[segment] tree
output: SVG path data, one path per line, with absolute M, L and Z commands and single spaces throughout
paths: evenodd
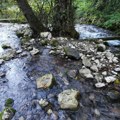
M 54 18 L 53 21 L 53 33 L 57 36 L 65 36 L 69 37 L 78 38 L 79 36 L 79 35 L 76 31 L 74 27 L 74 18 L 75 10 L 73 4 L 73 0 L 55 0 L 54 14 L 53 17 Z
M 27 0 L 16 0 L 17 3 L 19 7 L 23 13 L 27 20 L 30 26 L 34 33 L 35 34 L 39 34 L 41 32 L 46 30 L 46 29 L 41 22 L 42 21 L 39 21 L 37 17 L 35 15 L 32 9 L 28 3 Z
M 54 2 L 53 10 L 52 14 L 53 12 L 52 19 L 53 17 L 53 22 L 51 23 L 53 28 L 53 32 L 52 30 L 53 35 L 58 36 L 64 36 L 78 38 L 79 34 L 75 31 L 74 24 L 74 13 L 73 0 L 51 0 L 51 2 Z M 27 0 L 16 0 L 18 4 L 19 7 L 23 13 L 31 27 L 35 33 L 40 33 L 41 31 L 45 31 L 46 29 L 43 24 L 39 19 L 34 13 Z M 42 2 L 44 2 L 43 0 Z

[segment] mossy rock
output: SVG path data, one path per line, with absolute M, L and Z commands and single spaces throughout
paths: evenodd
M 43 47 L 44 46 L 48 45 L 49 41 L 50 40 L 44 39 L 40 41 L 40 43 Z
M 59 42 L 57 40 L 53 39 L 54 40 L 50 40 L 50 45 L 54 47 L 58 46 L 59 44 Z
M 8 107 L 13 106 L 14 102 L 14 100 L 10 98 L 8 98 L 5 102 L 5 107 Z
M 7 49 L 12 47 L 11 46 L 4 44 L 2 46 L 3 49 Z

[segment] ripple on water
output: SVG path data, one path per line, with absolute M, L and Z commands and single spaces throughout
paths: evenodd
M 5 67 L 6 71 L 6 78 L 8 81 L 7 83 L 0 86 L 2 89 L 0 90 L 1 92 L 0 99 L 0 103 L 3 103 L 1 104 L 3 105 L 0 104 L 0 107 L 1 105 L 3 107 L 5 100 L 9 98 L 13 98 L 15 101 L 15 106 L 13 106 L 17 109 L 23 105 L 21 104 L 26 104 L 24 103 L 32 99 L 33 89 L 34 91 L 34 86 L 30 81 L 26 74 L 26 70 L 24 69 L 25 65 L 25 63 L 26 61 L 22 59 L 15 59 L 13 60 L 12 60 L 6 63 L 4 67 Z M 1 110 L 1 107 L 0 108 Z

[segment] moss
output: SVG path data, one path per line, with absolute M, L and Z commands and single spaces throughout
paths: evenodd
M 13 106 L 14 102 L 14 100 L 10 98 L 8 99 L 7 99 L 5 103 L 5 107 Z
M 50 40 L 50 45 L 54 47 L 58 46 L 59 42 L 56 40 Z
M 5 49 L 12 48 L 8 45 L 3 44 L 2 47 L 4 49 Z
M 44 46 L 48 45 L 48 40 L 41 40 L 40 43 L 43 47 Z

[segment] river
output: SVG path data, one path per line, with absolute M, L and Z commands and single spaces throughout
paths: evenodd
M 5 77 L 1 77 L 0 80 L 0 112 L 4 108 L 4 104 L 6 99 L 10 98 L 14 99 L 14 106 L 13 106 L 16 110 L 17 111 L 13 119 L 14 120 L 18 120 L 20 117 L 23 120 L 58 120 L 56 119 L 63 120 L 116 120 L 120 119 L 120 104 L 118 103 L 112 103 L 107 101 L 106 96 L 106 91 L 102 90 L 95 90 L 93 86 L 92 87 L 90 82 L 78 81 L 69 81 L 69 85 L 65 84 L 63 80 L 63 76 L 61 76 L 61 71 L 62 73 L 66 72 L 66 70 L 74 68 L 78 68 L 82 65 L 78 63 L 80 62 L 75 61 L 71 61 L 65 60 L 61 58 L 50 55 L 49 54 L 50 49 L 48 48 L 43 48 L 42 53 L 36 56 L 37 57 L 31 57 L 28 52 L 26 57 L 20 57 L 19 55 L 12 59 L 8 61 L 5 61 L 0 67 L 0 71 L 5 73 Z M 80 99 L 80 103 L 82 107 L 80 108 L 76 111 L 64 110 L 60 109 L 57 100 L 57 95 L 63 90 L 68 88 L 77 88 L 80 92 L 82 97 Z M 11 47 L 17 51 L 18 50 L 22 50 L 21 44 L 20 43 L 20 39 L 16 36 L 15 31 L 20 28 L 25 25 L 23 25 L 4 23 L 0 23 L 0 53 L 4 52 L 4 51 L 1 46 L 3 44 L 10 44 Z M 87 38 L 93 38 L 111 36 L 114 34 L 110 32 L 92 25 L 76 25 L 76 30 L 80 32 L 80 38 L 84 39 Z M 46 90 L 42 89 L 43 90 L 38 90 L 36 87 L 36 78 L 42 75 L 43 75 L 47 73 L 52 73 L 56 77 L 58 81 L 57 82 L 58 84 L 51 89 Z M 35 102 L 40 99 L 42 98 L 47 99 L 52 105 L 51 109 L 55 112 L 51 116 L 46 113 L 46 111 L 39 107 L 39 105 Z M 101 114 L 101 118 L 94 115 L 94 110 L 98 108 Z M 110 41 L 109 44 L 112 45 L 120 45 L 120 41 L 118 40 L 116 41 Z M 95 101 L 90 101 L 89 97 L 90 95 L 94 95 L 95 97 Z M 64 76 L 65 79 L 67 77 L 65 76 Z

